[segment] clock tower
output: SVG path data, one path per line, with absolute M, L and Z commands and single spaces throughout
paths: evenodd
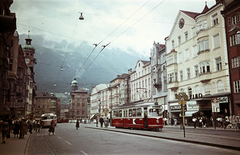
M 36 65 L 36 61 L 35 57 L 34 59 L 35 49 L 31 44 L 32 39 L 29 37 L 29 33 L 28 36 L 25 40 L 26 40 L 26 44 L 23 46 L 22 47 L 25 59 L 25 61 L 28 67 L 31 69 L 31 70 L 33 74 L 33 68 L 35 63 Z M 30 32 L 29 30 L 28 33 Z

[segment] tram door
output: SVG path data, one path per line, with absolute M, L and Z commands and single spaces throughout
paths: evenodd
M 144 128 L 148 128 L 148 116 L 147 118 L 148 114 L 147 107 L 145 107 L 144 110 Z

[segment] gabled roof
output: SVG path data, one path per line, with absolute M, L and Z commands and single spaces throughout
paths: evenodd
M 209 9 L 207 5 L 208 4 L 206 4 L 202 12 L 200 13 L 202 14 L 206 13 Z
M 55 94 L 46 92 L 38 92 L 37 90 L 35 98 L 36 97 L 48 97 L 46 98 L 52 97 L 56 97 Z
M 181 10 L 180 11 L 184 13 L 190 17 L 194 19 L 195 19 L 195 18 L 199 13 L 187 11 Z

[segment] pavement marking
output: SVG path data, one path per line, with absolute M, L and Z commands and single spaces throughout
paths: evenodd
M 79 151 L 81 152 L 85 155 L 89 155 L 88 154 L 81 150 Z
M 62 138 L 58 136 L 59 139 L 63 139 Z
M 66 141 L 64 141 L 70 145 L 72 145 L 70 142 Z

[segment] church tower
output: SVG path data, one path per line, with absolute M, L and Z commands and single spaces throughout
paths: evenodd
M 33 68 L 35 63 L 36 65 L 36 59 L 34 58 L 35 50 L 35 49 L 31 44 L 32 39 L 31 39 L 29 35 L 30 31 L 28 31 L 28 37 L 24 40 L 26 40 L 26 44 L 23 46 L 22 47 L 25 59 L 25 61 L 28 67 L 31 69 L 31 70 L 33 74 Z
M 78 90 L 78 81 L 77 83 L 76 78 L 74 78 L 74 80 L 72 82 L 71 86 L 71 90 L 72 92 L 76 90 Z

